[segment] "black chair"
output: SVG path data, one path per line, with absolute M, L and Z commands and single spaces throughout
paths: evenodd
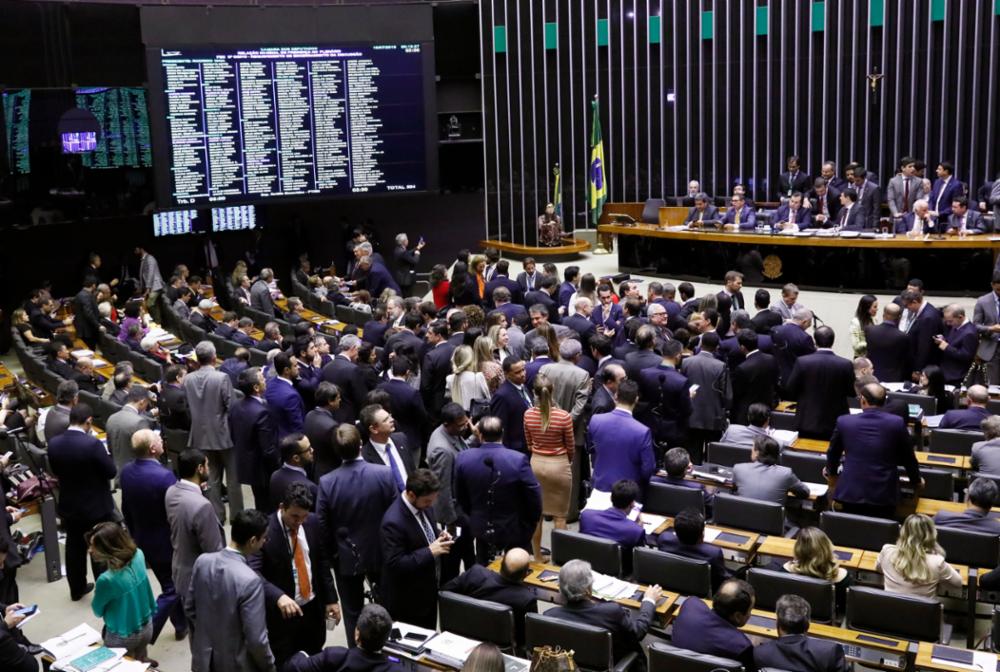
M 780 536 L 784 535 L 784 507 L 777 503 L 751 499 L 723 493 L 717 493 L 713 501 L 714 523 L 718 525 Z
M 582 533 L 565 530 L 553 530 L 551 542 L 552 548 L 552 562 L 558 565 L 562 565 L 573 559 L 583 559 L 590 563 L 594 571 L 615 576 L 622 576 L 622 565 L 621 548 L 613 541 Z
M 820 514 L 820 527 L 827 535 L 834 545 L 876 551 L 880 550 L 886 544 L 896 544 L 900 527 L 896 521 L 839 512 L 825 511 Z
M 679 556 L 650 548 L 636 547 L 633 551 L 633 580 L 639 583 L 650 585 L 659 585 L 665 590 L 698 597 L 710 598 L 712 594 L 711 569 L 709 562 Z
M 785 572 L 752 567 L 747 574 L 747 581 L 754 587 L 757 607 L 773 611 L 776 607 L 776 602 L 782 595 L 789 594 L 799 595 L 811 605 L 812 620 L 824 623 L 833 623 L 836 617 L 835 584 L 822 579 Z
M 873 632 L 915 641 L 924 641 L 946 643 L 949 638 L 942 631 L 943 606 L 938 600 L 888 592 L 880 589 L 860 587 L 849 587 L 847 593 L 846 622 L 848 628 Z
M 573 651 L 576 665 L 583 670 L 598 672 L 624 672 L 638 660 L 638 653 L 631 652 L 620 661 L 614 660 L 611 634 L 608 630 L 594 626 L 571 622 L 538 614 L 527 614 L 525 620 L 525 642 L 527 650 L 531 651 L 537 646 L 559 646 L 564 649 Z
M 780 457 L 780 464 L 789 468 L 801 481 L 812 483 L 822 483 L 827 482 L 823 473 L 826 464 L 826 458 L 822 455 L 800 451 L 790 450 L 784 450 Z
M 935 415 L 937 412 L 937 401 L 936 397 L 926 395 L 902 392 L 889 392 L 887 396 L 887 401 L 899 400 L 907 404 L 914 404 L 920 406 L 925 416 Z M 914 417 L 911 412 L 910 417 Z
M 648 648 L 648 672 L 743 672 L 744 667 L 740 662 L 730 659 L 700 653 L 676 647 L 660 642 L 655 642 Z
M 709 463 L 727 467 L 731 467 L 739 463 L 751 462 L 751 457 L 752 447 L 742 445 L 719 442 L 710 442 L 707 447 L 706 461 Z
M 1000 414 L 1000 399 L 991 399 L 987 401 L 986 408 L 988 412 L 992 415 Z
M 942 525 L 937 527 L 938 542 L 946 552 L 947 561 L 977 567 L 993 568 L 997 566 L 1000 555 L 1000 537 L 994 534 L 958 529 Z
M 338 321 L 346 323 L 351 323 L 353 316 L 353 310 L 347 306 L 343 305 L 337 305 L 335 308 L 335 316 Z
M 441 629 L 472 639 L 491 642 L 507 652 L 513 652 L 516 647 L 514 614 L 510 606 L 491 601 L 473 598 L 448 591 L 440 591 L 439 596 L 440 621 Z
M 796 431 L 798 427 L 795 413 L 791 412 L 773 411 L 770 417 L 769 424 L 772 429 Z
M 943 429 L 937 428 L 930 431 L 929 451 L 939 453 L 970 456 L 973 443 L 985 440 L 983 432 L 954 429 Z
M 653 513 L 669 516 L 673 516 L 683 510 L 693 508 L 704 514 L 704 495 L 703 490 L 664 483 L 651 482 L 647 489 L 643 510 Z
M 952 501 L 955 493 L 954 476 L 954 472 L 950 470 L 926 468 L 922 466 L 920 470 L 921 475 L 925 482 L 925 489 L 920 493 L 920 497 L 937 500 Z M 901 476 L 904 472 L 901 469 Z
M 659 224 L 659 209 L 665 205 L 664 199 L 660 198 L 648 198 L 645 203 L 640 219 L 641 223 L 655 224 Z

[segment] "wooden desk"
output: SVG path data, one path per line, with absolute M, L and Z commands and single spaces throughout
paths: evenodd
M 746 537 L 745 541 L 739 543 L 732 541 L 717 538 L 706 543 L 722 548 L 746 554 L 748 562 L 759 544 L 761 535 L 755 532 L 722 527 L 713 525 L 706 525 L 706 532 L 710 530 L 717 530 L 721 533 L 726 533 Z M 668 517 L 662 524 L 653 531 L 653 535 L 658 535 L 672 528 L 673 522 L 673 517 Z
M 954 455 L 917 451 L 915 453 L 918 463 L 922 466 L 944 469 L 951 469 L 959 471 L 968 471 L 971 467 L 971 457 L 967 456 Z M 799 438 L 788 447 L 794 450 L 824 454 L 825 455 L 829 447 L 829 442 L 824 440 Z
M 338 320 L 326 316 L 306 308 L 303 308 L 299 313 L 303 318 L 312 323 L 317 330 L 322 331 L 328 334 L 337 334 L 343 331 L 347 324 Z M 275 304 L 283 311 L 288 311 L 288 306 L 287 299 L 283 297 L 275 300 Z M 363 330 L 358 326 L 358 336 L 363 336 Z
M 0 363 L 0 390 L 7 390 L 8 388 L 15 387 L 17 382 L 15 375 L 5 364 Z
M 210 312 L 212 318 L 221 323 L 223 319 L 224 310 L 217 304 L 213 306 Z M 255 326 L 251 328 L 250 337 L 257 341 L 263 340 L 264 336 L 264 332 Z
M 767 536 L 757 548 L 757 558 L 768 556 L 790 559 L 794 558 L 794 550 L 795 540 L 785 537 Z M 837 558 L 840 566 L 848 570 L 858 570 L 864 554 L 864 550 L 845 547 L 835 546 L 833 550 L 850 555 L 850 558 L 845 559 Z
M 932 660 L 932 653 L 935 646 L 941 646 L 926 642 L 919 642 L 914 663 L 915 671 L 930 670 L 937 672 L 969 672 L 969 668 L 953 664 L 941 663 Z M 993 653 L 979 651 L 979 653 L 986 653 L 1000 662 L 1000 659 Z M 985 672 L 994 672 L 993 669 L 989 669 Z M 954 647 L 943 647 L 946 648 L 956 648 Z
M 959 513 L 965 511 L 967 507 L 964 502 L 957 502 L 922 498 L 916 502 L 914 512 L 924 514 L 932 517 L 940 511 Z M 1000 518 L 1000 507 L 996 506 L 991 509 L 991 517 Z

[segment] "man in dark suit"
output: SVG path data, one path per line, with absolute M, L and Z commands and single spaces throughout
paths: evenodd
M 95 297 L 96 285 L 92 280 L 85 280 L 86 283 L 74 298 L 74 325 L 77 337 L 85 343 L 93 351 L 97 346 L 99 335 L 103 329 L 100 323 L 101 319 Z
M 940 366 L 947 384 L 957 385 L 962 382 L 974 360 L 979 341 L 975 326 L 966 319 L 965 309 L 957 304 L 952 304 L 943 309 L 944 324 L 948 327 L 941 338 L 934 337 L 934 342 L 940 350 Z
M 357 335 L 349 334 L 342 337 L 338 345 L 338 351 L 333 360 L 322 369 L 322 380 L 335 384 L 341 392 L 341 401 L 340 406 L 335 416 L 338 422 L 353 422 L 357 419 L 357 415 L 363 405 L 367 391 L 362 372 L 358 368 L 356 363 L 361 343 Z
M 708 195 L 702 192 L 700 192 L 694 195 L 694 204 L 689 211 L 684 223 L 691 227 L 699 227 L 708 224 L 714 224 L 721 220 L 718 210 L 714 205 L 710 204 Z
M 533 403 L 533 396 L 526 384 L 526 365 L 524 361 L 512 356 L 504 360 L 503 365 L 505 380 L 498 388 L 490 400 L 490 415 L 500 418 L 503 429 L 503 444 L 512 450 L 528 454 L 524 433 L 524 413 Z
M 403 314 L 400 319 L 401 323 L 396 329 L 394 333 L 386 338 L 381 361 L 383 370 L 388 370 L 390 366 L 390 354 L 395 353 L 399 355 L 405 354 L 409 357 L 417 357 L 424 347 L 426 343 L 415 333 L 422 327 L 423 321 L 419 311 L 410 311 Z
M 684 557 L 709 563 L 711 569 L 712 588 L 716 591 L 731 574 L 724 564 L 722 549 L 704 542 L 705 515 L 692 508 L 679 511 L 675 517 L 672 530 L 667 530 L 651 541 L 659 550 Z
M 753 651 L 753 656 L 757 667 L 761 669 L 767 668 L 785 670 L 795 670 L 803 672 L 847 672 L 851 668 L 845 659 L 844 650 L 838 642 L 807 637 L 810 622 L 811 610 L 809 603 L 802 597 L 791 593 L 778 598 L 776 608 L 778 639 L 765 641 Z
M 765 404 L 769 409 L 776 403 L 779 372 L 777 361 L 772 355 L 762 352 L 758 348 L 759 335 L 751 329 L 742 329 L 736 334 L 744 360 L 733 370 L 732 377 L 733 400 L 730 415 L 732 423 L 747 425 L 747 415 L 749 407 L 755 403 Z
M 839 198 L 841 207 L 837 216 L 835 225 L 840 228 L 849 231 L 860 231 L 866 228 L 868 223 L 867 216 L 862 207 L 857 203 L 858 199 L 858 192 L 854 187 L 850 187 L 841 192 Z
M 898 488 L 898 467 L 903 466 L 911 482 L 922 489 L 923 482 L 905 422 L 899 417 L 885 412 L 886 390 L 880 384 L 870 383 L 861 389 L 861 414 L 839 416 L 827 453 L 826 474 L 833 500 L 839 502 L 845 512 L 884 518 L 894 518 L 899 495 Z M 843 456 L 843 467 L 838 475 Z
M 185 369 L 179 365 L 171 365 L 166 368 L 163 382 L 158 399 L 159 417 L 161 424 L 164 428 L 182 430 L 190 430 L 191 421 L 188 407 L 186 394 L 182 386 Z
M 174 627 L 176 639 L 183 639 L 188 631 L 183 609 L 183 599 L 176 592 L 172 577 L 172 557 L 171 532 L 166 512 L 165 499 L 166 492 L 177 480 L 172 471 L 163 466 L 159 460 L 163 453 L 163 442 L 159 435 L 148 429 L 141 429 L 133 434 L 131 441 L 135 459 L 124 466 L 120 478 L 124 522 L 138 547 L 142 549 L 147 565 L 155 575 L 161 589 L 153 619 L 153 635 L 151 643 L 155 642 L 169 617 Z
M 662 589 L 657 585 L 648 587 L 643 595 L 638 612 L 629 611 L 617 603 L 595 600 L 592 595 L 593 577 L 590 563 L 574 558 L 561 567 L 559 574 L 559 591 L 565 601 L 565 606 L 557 606 L 545 612 L 546 616 L 571 622 L 599 627 L 610 631 L 612 636 L 613 660 L 618 661 L 631 653 L 642 653 L 641 642 L 648 631 L 655 611 L 656 605 L 662 594 Z
M 734 194 L 730 200 L 730 206 L 727 210 L 722 220 L 723 227 L 729 231 L 753 231 L 756 226 L 756 215 L 752 207 L 747 204 L 745 197 L 741 194 Z
M 446 402 L 445 395 L 446 377 L 451 374 L 451 357 L 456 347 L 448 342 L 449 334 L 449 324 L 443 320 L 435 320 L 429 324 L 425 340 L 430 346 L 424 355 L 421 370 L 420 390 L 425 406 L 433 421 L 437 421 L 441 409 Z
M 389 379 L 376 386 L 390 396 L 390 409 L 398 430 L 405 435 L 407 445 L 419 453 L 429 432 L 427 430 L 427 412 L 420 392 L 409 383 L 414 366 L 410 359 L 400 354 L 393 359 L 390 369 Z
M 611 412 L 592 416 L 589 423 L 586 438 L 588 453 L 592 456 L 594 488 L 609 493 L 615 482 L 625 479 L 638 483 L 643 493 L 655 469 L 654 436 L 649 428 L 633 416 L 638 397 L 637 385 L 631 379 L 619 383 L 615 409 Z M 659 369 L 648 369 L 646 373 L 659 371 Z
M 576 265 L 571 265 L 564 268 L 564 281 L 559 287 L 557 293 L 557 298 L 559 309 L 563 315 L 568 313 L 569 303 L 570 299 L 577 290 L 580 279 L 580 268 Z
M 636 546 L 645 546 L 645 532 L 641 523 L 633 517 L 633 507 L 640 494 L 639 484 L 629 480 L 618 480 L 611 488 L 611 507 L 606 509 L 586 509 L 580 512 L 580 533 L 615 541 L 621 549 L 624 570 L 625 574 L 631 574 L 633 550 Z
M 358 286 L 368 290 L 373 297 L 380 297 L 385 289 L 391 289 L 401 295 L 401 289 L 384 265 L 368 256 L 363 256 L 358 261 L 358 266 L 361 276 L 358 281 Z
M 528 307 L 529 313 L 536 312 L 541 313 L 541 311 L 534 310 L 537 305 L 545 308 L 547 320 L 550 324 L 558 324 L 560 320 L 559 305 L 556 297 L 559 284 L 557 278 L 550 276 L 546 276 L 539 281 L 539 289 L 526 293 L 524 300 L 526 306 Z M 532 321 L 534 326 L 535 321 L 534 318 Z
M 314 451 L 314 480 L 318 483 L 321 477 L 340 466 L 341 462 L 334 443 L 334 432 L 339 424 L 335 418 L 335 414 L 340 404 L 340 390 L 333 384 L 325 381 L 318 384 L 314 395 L 316 407 L 307 413 L 304 422 L 304 431 Z
M 953 175 L 954 169 L 952 162 L 948 161 L 941 161 L 938 165 L 936 170 L 937 178 L 934 182 L 927 198 L 931 211 L 931 216 L 939 221 L 943 227 L 952 215 L 952 200 L 963 196 L 964 185 Z
M 520 645 L 524 643 L 524 621 L 526 613 L 537 613 L 537 599 L 533 590 L 524 584 L 524 580 L 530 572 L 530 555 L 525 549 L 513 548 L 505 553 L 501 562 L 499 573 L 480 565 L 473 565 L 464 572 L 443 586 L 444 590 L 479 599 L 496 602 L 510 606 L 514 612 L 515 638 Z
M 601 284 L 598 288 L 598 297 L 600 305 L 596 306 L 591 315 L 591 320 L 596 326 L 597 333 L 606 336 L 614 341 L 623 327 L 624 321 L 624 313 L 621 305 L 613 302 L 613 288 L 608 284 Z
M 991 510 L 1000 495 L 997 485 L 992 479 L 980 477 L 973 480 L 968 486 L 965 501 L 967 508 L 963 512 L 939 511 L 934 517 L 935 525 L 957 529 L 996 535 L 1000 534 L 1000 520 L 990 516 Z
M 263 578 L 263 585 L 269 643 L 278 666 L 299 651 L 317 655 L 322 649 L 326 639 L 326 618 L 340 619 L 341 614 L 338 597 L 325 550 L 318 517 L 312 512 L 315 502 L 313 493 L 304 483 L 291 483 L 283 494 L 277 511 L 268 516 L 267 540 L 259 552 L 248 559 L 249 565 Z
M 814 353 L 816 349 L 815 343 L 807 331 L 812 324 L 812 313 L 809 309 L 800 308 L 792 315 L 792 319 L 773 329 L 771 333 L 775 355 L 779 368 L 781 384 L 786 386 L 796 362 L 800 357 Z
M 807 229 L 812 226 L 811 210 L 803 206 L 803 193 L 796 191 L 789 198 L 788 202 L 778 207 L 771 219 L 771 225 L 774 230 L 787 231 L 794 231 Z
M 324 543 L 332 563 L 343 611 L 348 643 L 353 648 L 355 627 L 364 604 L 364 584 L 367 577 L 372 584 L 378 584 L 382 563 L 380 529 L 383 516 L 390 505 L 399 495 L 388 467 L 368 463 L 361 458 L 362 435 L 354 425 L 345 423 L 337 427 L 335 443 L 343 465 L 320 478 L 317 511 L 324 533 Z
M 881 203 L 881 194 L 879 186 L 873 182 L 868 180 L 867 172 L 864 167 L 859 166 L 854 169 L 852 179 L 852 185 L 856 193 L 856 205 L 859 209 L 858 216 L 862 218 L 860 228 L 871 230 L 877 228 L 879 220 Z M 847 195 L 849 190 L 844 190 L 843 194 Z
M 592 301 L 587 296 L 578 296 L 573 307 L 576 312 L 562 320 L 562 324 L 575 332 L 584 347 L 585 352 L 589 350 L 589 340 L 596 332 L 596 326 L 591 318 L 594 309 Z
M 393 415 L 379 404 L 371 404 L 363 408 L 360 413 L 359 426 L 367 429 L 368 437 L 363 446 L 361 453 L 362 458 L 369 463 L 383 465 L 389 467 L 399 492 L 403 492 L 409 475 L 417 468 L 419 461 L 419 446 L 407 446 L 407 437 L 401 432 L 396 432 L 396 425 Z
M 867 358 L 872 362 L 874 374 L 880 381 L 893 382 L 909 381 L 913 369 L 909 339 L 905 333 L 898 328 L 902 310 L 900 306 L 889 301 L 883 308 L 883 321 L 877 325 L 871 325 L 865 328 L 865 335 L 867 346 Z
M 590 403 L 590 416 L 611 412 L 615 407 L 619 384 L 627 377 L 624 368 L 617 364 L 611 364 L 599 370 L 595 376 L 595 384 Z
M 382 576 L 382 600 L 395 619 L 434 630 L 437 623 L 437 598 L 441 556 L 450 552 L 454 540 L 446 530 L 438 531 L 433 506 L 439 490 L 438 479 L 429 469 L 419 469 L 410 474 L 404 492 L 387 510 L 382 520 L 381 529 L 384 557 Z
M 904 312 L 902 326 L 910 340 L 910 349 L 912 354 L 913 380 L 917 380 L 921 371 L 929 364 L 937 364 L 940 359 L 941 351 L 936 345 L 936 337 L 943 333 L 943 321 L 941 312 L 927 301 L 921 293 L 908 289 L 901 293 L 900 298 Z
M 802 193 L 806 191 L 811 183 L 811 177 L 801 170 L 799 158 L 794 155 L 787 157 L 787 171 L 779 174 L 778 183 L 778 195 L 782 198 L 789 198 L 796 192 Z
M 709 512 L 714 495 L 708 491 L 702 483 L 687 478 L 688 473 L 692 470 L 690 455 L 687 450 L 681 447 L 674 447 L 665 452 L 663 460 L 663 468 L 666 473 L 665 476 L 654 475 L 650 482 L 660 483 L 702 491 L 705 510 Z
M 637 386 L 640 402 L 634 418 L 651 429 L 653 441 L 673 445 L 682 445 L 686 444 L 688 424 L 692 410 L 690 388 L 690 384 L 686 376 L 678 370 L 682 347 L 679 341 L 671 340 L 665 346 L 662 361 L 658 367 L 642 370 Z M 634 389 L 624 382 L 619 385 L 618 400 L 619 405 L 623 400 L 623 391 Z M 637 402 L 633 398 L 632 405 Z M 628 395 L 635 394 L 629 391 Z
M 539 338 L 530 342 L 530 352 L 531 360 L 526 366 L 526 374 L 525 381 L 528 389 L 533 389 L 534 380 L 541 368 L 549 364 L 553 363 L 549 350 L 549 345 L 546 340 Z
M 950 235 L 973 235 L 989 232 L 988 223 L 984 221 L 979 213 L 974 210 L 970 210 L 968 197 L 960 196 L 952 199 L 952 214 L 945 224 L 940 228 Z
M 286 436 L 279 442 L 282 464 L 271 476 L 268 489 L 269 502 L 272 511 L 277 509 L 281 501 L 283 494 L 292 482 L 303 482 L 315 497 L 318 487 L 311 479 L 309 474 L 314 458 L 312 448 L 306 436 L 300 433 L 294 433 Z
M 514 325 L 516 319 L 520 317 L 527 319 L 527 310 L 517 299 L 523 300 L 523 296 L 515 296 L 510 290 L 503 286 L 499 286 L 490 294 L 494 304 L 494 310 L 498 311 L 504 314 L 507 320 L 507 326 Z M 506 279 L 502 277 L 498 279 Z
M 772 329 L 782 324 L 782 319 L 780 315 L 774 311 L 770 310 L 770 295 L 768 291 L 764 289 L 759 289 L 755 292 L 754 301 L 754 307 L 758 311 L 751 319 L 752 328 L 759 334 L 769 335 Z
M 738 629 L 748 622 L 755 603 L 755 594 L 752 586 L 742 580 L 730 579 L 723 583 L 713 596 L 711 608 L 700 599 L 689 599 L 684 602 L 674 622 L 672 645 L 705 654 L 737 660 L 748 670 L 754 670 L 752 642 Z
M 630 352 L 624 357 L 626 374 L 632 380 L 638 381 L 643 370 L 657 367 L 660 363 L 662 358 L 654 349 L 656 345 L 656 331 L 651 325 L 642 325 L 636 332 L 635 339 L 636 351 Z
M 422 237 L 413 248 L 409 250 L 409 242 L 407 234 L 401 233 L 395 237 L 396 245 L 393 252 L 393 256 L 395 267 L 395 276 L 398 284 L 402 291 L 401 296 L 411 296 L 415 283 L 416 269 L 425 242 Z
M 348 641 L 352 643 L 356 640 L 358 645 L 350 648 L 338 647 L 326 647 L 318 654 L 309 657 L 303 652 L 297 652 L 285 665 L 282 672 L 400 672 L 403 668 L 394 658 L 390 659 L 382 650 L 389 638 L 393 624 L 392 619 L 387 610 L 379 604 L 372 603 L 365 606 L 357 620 L 357 627 L 348 633 Z
M 66 343 L 60 340 L 50 342 L 47 348 L 49 356 L 46 361 L 47 368 L 66 380 L 74 380 L 75 369 L 70 362 L 70 354 Z
M 256 508 L 266 513 L 273 511 L 269 489 L 271 476 L 280 465 L 280 454 L 272 417 L 263 397 L 265 385 L 263 376 L 258 366 L 243 370 L 238 379 L 238 388 L 245 397 L 234 404 L 229 413 L 229 424 L 236 456 L 236 466 L 239 483 L 249 485 L 253 493 Z
M 508 448 L 499 443 L 503 435 L 501 420 L 494 416 L 482 417 L 474 430 L 482 445 L 478 448 L 462 451 L 455 459 L 455 493 L 457 503 L 470 519 L 470 531 L 476 539 L 477 561 L 486 565 L 499 552 L 513 547 L 530 548 L 532 535 L 541 516 L 541 491 L 526 455 Z
M 989 398 L 989 393 L 985 386 L 976 384 L 969 387 L 967 393 L 968 407 L 963 409 L 953 409 L 946 412 L 939 425 L 940 429 L 955 429 L 980 432 L 982 421 L 992 416 L 986 408 Z
M 537 289 L 542 278 L 542 274 L 537 271 L 535 258 L 527 257 L 522 261 L 523 271 L 517 275 L 516 281 L 521 288 L 522 294 L 526 294 Z
M 371 320 L 364 323 L 362 330 L 363 334 L 362 339 L 364 341 L 380 347 L 384 345 L 386 332 L 391 326 L 388 322 L 386 312 L 383 307 L 379 306 L 374 309 Z
M 501 288 L 505 288 L 509 293 L 508 301 L 512 301 L 515 304 L 522 304 L 524 293 L 520 284 L 509 277 L 509 261 L 501 259 L 497 263 L 493 277 L 489 279 L 484 289 L 484 297 L 487 302 L 491 302 L 491 307 L 498 307 L 495 294 L 497 289 Z
M 854 384 L 855 376 L 852 362 L 835 354 L 832 349 L 834 342 L 834 332 L 830 327 L 824 326 L 815 330 L 814 338 L 818 351 L 798 358 L 785 385 L 785 392 L 789 398 L 796 400 L 796 424 L 800 435 L 808 438 L 829 439 L 838 417 L 848 413 L 848 399 L 855 396 Z
M 264 395 L 278 441 L 291 434 L 303 432 L 305 410 L 303 399 L 294 386 L 299 377 L 298 361 L 287 353 L 282 352 L 273 358 L 272 365 L 275 375 L 267 384 Z
M 87 546 L 85 536 L 96 523 L 114 520 L 116 511 L 109 482 L 117 473 L 116 467 L 106 447 L 91 434 L 93 415 L 91 408 L 86 403 L 77 403 L 70 412 L 70 426 L 65 432 L 53 438 L 49 445 L 48 456 L 52 472 L 61 481 L 57 510 L 65 529 L 65 564 L 71 599 L 76 602 L 93 589 L 94 583 L 88 583 L 86 574 Z M 95 579 L 106 569 L 91 559 L 91 565 Z
M 806 195 L 812 217 L 812 227 L 817 228 L 830 228 L 837 219 L 841 207 L 840 196 L 840 191 L 829 186 L 825 179 L 818 177 L 813 181 L 813 187 Z

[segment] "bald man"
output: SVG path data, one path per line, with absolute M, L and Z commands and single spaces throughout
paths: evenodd
M 712 607 L 708 607 L 701 599 L 689 599 L 685 601 L 674 622 L 672 645 L 706 654 L 742 661 L 748 669 L 753 669 L 753 647 L 751 641 L 738 629 L 748 622 L 755 603 L 755 592 L 749 584 L 741 580 L 731 579 L 722 584 L 713 597 Z
M 533 590 L 524 585 L 524 579 L 529 573 L 530 554 L 525 549 L 512 548 L 504 555 L 499 574 L 481 565 L 474 565 L 464 573 L 444 585 L 443 589 L 478 599 L 489 600 L 510 606 L 513 610 L 515 619 L 516 637 L 519 644 L 524 644 L 524 622 L 526 613 L 537 613 L 537 602 Z
M 974 385 L 969 388 L 967 393 L 968 407 L 963 409 L 955 409 L 947 411 L 944 415 L 939 426 L 942 429 L 955 429 L 980 432 L 981 422 L 991 416 L 986 408 L 986 404 L 989 400 L 989 394 L 987 388 L 982 385 Z
M 912 370 L 912 357 L 909 340 L 906 334 L 899 329 L 899 323 L 902 313 L 902 307 L 889 301 L 883 309 L 883 321 L 879 324 L 866 327 L 865 332 L 867 347 L 867 357 L 872 363 L 874 374 L 880 381 L 895 382 L 909 380 Z

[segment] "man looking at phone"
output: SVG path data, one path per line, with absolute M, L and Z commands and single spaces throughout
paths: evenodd
M 396 245 L 393 254 L 395 266 L 395 276 L 404 297 L 413 295 L 413 289 L 415 285 L 416 267 L 420 259 L 421 251 L 426 243 L 421 235 L 414 249 L 409 249 L 409 241 L 406 233 L 400 233 L 395 238 Z
M 29 653 L 24 645 L 18 642 L 20 632 L 16 626 L 37 610 L 37 604 L 30 607 L 17 603 L 9 605 L 0 605 L 0 652 L 0 668 L 6 672 L 36 672 L 39 668 L 38 661 Z M 5 563 L 7 554 L 6 549 L 0 548 L 0 568 Z

